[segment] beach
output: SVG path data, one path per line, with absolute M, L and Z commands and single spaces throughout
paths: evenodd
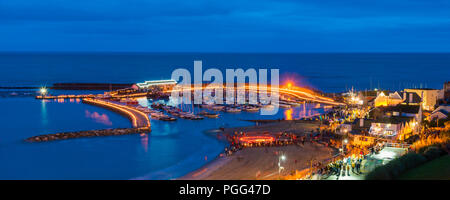
M 281 166 L 285 168 L 280 173 L 280 177 L 295 174 L 295 170 L 301 171 L 309 167 L 311 159 L 319 161 L 325 160 L 333 156 L 333 150 L 320 144 L 306 143 L 303 145 L 293 145 L 273 147 L 259 147 L 245 148 L 230 156 L 224 157 L 220 157 L 199 169 L 180 178 L 180 180 L 274 180 L 279 179 L 278 168 L 279 157 L 282 153 L 287 158 L 281 162 Z
M 182 180 L 268 180 L 278 179 L 284 176 L 292 175 L 308 168 L 309 168 L 312 159 L 314 162 L 327 160 L 336 154 L 335 150 L 322 144 L 306 142 L 304 144 L 279 146 L 248 147 L 238 151 L 229 156 L 219 157 L 199 169 L 179 178 Z M 314 123 L 308 123 L 296 121 L 282 121 L 255 126 L 228 128 L 223 131 L 225 134 L 229 134 L 240 131 L 247 132 L 262 132 L 270 134 L 275 134 L 281 131 L 288 131 L 298 136 L 302 136 L 318 128 L 320 124 Z M 280 161 L 280 165 L 285 169 L 279 173 L 279 168 L 278 163 L 281 155 L 285 155 L 286 160 Z

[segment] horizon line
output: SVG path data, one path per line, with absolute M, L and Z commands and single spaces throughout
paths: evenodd
M 438 51 L 434 52 L 430 51 L 429 52 L 411 51 L 347 51 L 337 52 L 333 51 L 327 52 L 312 51 L 308 52 L 267 52 L 263 51 L 259 52 L 244 52 L 222 51 L 211 51 L 207 52 L 197 51 L 4 51 L 0 50 L 0 54 L 15 53 L 42 53 L 59 54 L 63 53 L 84 54 L 82 53 L 89 54 L 96 54 L 94 53 L 102 54 L 106 53 L 127 54 L 158 54 L 162 53 L 175 54 L 193 54 L 197 53 L 208 54 L 450 54 L 450 51 Z

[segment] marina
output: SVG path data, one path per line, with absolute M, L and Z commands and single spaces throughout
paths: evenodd
M 85 91 L 81 90 L 56 90 L 51 87 L 37 87 L 30 89 L 5 89 L 5 103 L 10 100 L 29 102 L 25 104 L 9 103 L 11 108 L 21 107 L 28 110 L 39 109 L 34 111 L 38 116 L 24 116 L 29 118 L 33 117 L 37 123 L 32 123 L 29 129 L 13 123 L 9 129 L 24 133 L 0 142 L 9 152 L 14 151 L 14 141 L 23 141 L 18 147 L 20 152 L 11 154 L 24 157 L 10 166 L 25 166 L 34 159 L 51 160 L 56 148 L 71 152 L 71 158 L 63 159 L 65 163 L 40 163 L 41 166 L 50 169 L 40 176 L 36 171 L 34 177 L 71 178 L 63 169 L 79 170 L 84 168 L 76 161 L 85 160 L 104 169 L 108 166 L 101 162 L 102 155 L 121 168 L 121 174 L 112 169 L 104 170 L 84 169 L 95 174 L 83 173 L 80 178 L 102 179 L 109 177 L 124 179 L 168 179 L 179 178 L 184 179 L 186 174 L 193 172 L 200 173 L 194 179 L 201 177 L 208 179 L 227 178 L 221 171 L 204 173 L 214 173 L 207 176 L 202 174 L 196 169 L 203 170 L 206 164 L 222 160 L 232 160 L 228 167 L 248 168 L 254 170 L 253 166 L 241 166 L 236 159 L 242 155 L 245 159 L 252 160 L 261 155 L 256 148 L 265 147 L 287 151 L 290 158 L 304 153 L 290 148 L 296 143 L 302 143 L 301 137 L 316 139 L 323 137 L 316 131 L 329 127 L 335 127 L 333 112 L 350 112 L 353 107 L 347 108 L 348 104 L 339 94 L 325 93 L 309 90 L 299 86 L 281 85 L 280 90 L 280 101 L 275 104 L 250 104 L 247 100 L 242 104 L 212 104 L 206 101 L 199 104 L 178 103 L 170 97 L 173 81 L 164 80 L 146 81 L 145 88 L 136 88 L 134 83 L 131 87 L 114 90 Z M 274 110 L 277 106 L 280 111 L 271 116 L 260 116 L 261 110 Z M 279 177 L 270 173 L 263 172 L 263 179 L 276 179 Z M 261 88 L 246 86 L 246 94 L 252 91 L 261 92 Z M 128 170 L 123 163 L 128 163 L 143 170 Z M 296 139 L 279 135 L 284 132 L 297 135 Z M 313 145 L 304 149 L 314 148 L 327 149 L 323 146 Z M 236 174 L 237 176 L 251 178 L 251 174 Z M 298 158 L 300 164 L 295 168 L 304 169 L 300 163 L 305 161 Z M 14 172 L 14 169 L 3 166 L 4 170 Z M 40 154 L 27 154 L 32 151 L 45 152 Z M 10 177 L 22 177 L 13 173 Z M 79 152 L 81 147 L 87 150 Z M 289 172 L 281 173 L 285 177 Z M 190 90 L 195 91 L 193 84 Z M 338 127 L 337 132 L 344 130 Z M 74 119 L 78 123 L 70 123 Z M 232 139 L 233 135 L 240 139 Z M 26 104 L 34 105 L 29 108 Z M 242 146 L 233 146 L 237 143 Z M 118 173 L 120 176 L 111 176 Z M 72 109 L 67 111 L 64 107 Z
M 147 180 L 119 182 L 132 186 L 134 193 L 117 184 L 109 185 L 104 193 L 97 187 L 105 183 L 72 187 L 52 181 L 32 184 L 44 187 L 22 187 L 18 189 L 35 195 L 80 189 L 91 189 L 102 196 L 126 190 L 127 196 L 149 192 L 149 198 L 178 199 L 286 199 L 299 198 L 305 193 L 322 195 L 326 191 L 333 195 L 357 191 L 376 194 L 379 187 L 356 183 L 363 189 L 348 187 L 340 191 L 339 187 L 297 183 L 312 180 L 450 180 L 450 39 L 450 1 L 347 1 L 221 1 L 103 0 L 89 1 L 59 0 L 55 1 L 29 0 L 7 1 L 0 1 L 0 127 L 0 180 Z M 435 187 L 431 189 L 412 189 L 413 193 L 446 190 Z M 315 193 L 309 188 L 316 188 L 323 192 Z

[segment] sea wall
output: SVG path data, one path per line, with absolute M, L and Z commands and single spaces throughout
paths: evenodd
M 127 118 L 133 123 L 133 119 L 131 115 L 130 114 L 123 111 L 124 110 L 118 109 L 116 108 L 111 106 L 107 106 L 103 104 L 98 103 L 94 101 L 91 101 L 87 99 L 83 99 L 82 102 L 83 103 L 100 107 L 110 110 L 119 114 Z
M 111 129 L 95 130 L 83 131 L 73 132 L 69 132 L 50 134 L 41 135 L 35 136 L 25 139 L 25 141 L 30 142 L 43 142 L 59 140 L 74 139 L 74 138 L 89 137 L 112 136 L 125 135 L 134 134 L 145 133 L 149 133 L 151 128 L 147 127 L 142 127 L 144 128 L 121 128 Z

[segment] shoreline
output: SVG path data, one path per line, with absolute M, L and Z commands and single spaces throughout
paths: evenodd
M 307 143 L 304 145 L 292 145 L 268 147 L 253 147 L 243 149 L 230 156 L 219 157 L 204 165 L 198 169 L 176 179 L 174 180 L 276 180 L 280 178 L 291 176 L 298 173 L 302 173 L 309 168 L 309 164 L 311 159 L 322 162 L 331 158 L 335 150 L 329 147 L 326 147 L 320 144 Z M 287 160 L 281 164 L 285 169 L 278 175 L 278 154 L 274 152 L 283 152 L 283 155 L 286 155 Z
M 175 179 L 176 180 L 199 180 L 203 177 L 208 175 L 212 173 L 221 167 L 225 165 L 230 161 L 229 157 L 220 157 L 220 154 L 213 159 L 202 166 L 201 167 Z M 212 171 L 207 171 L 210 170 Z
M 318 161 L 324 161 L 332 158 L 337 149 L 331 147 L 327 147 L 322 144 L 306 142 L 302 145 L 289 144 L 291 145 L 273 146 L 250 147 L 239 150 L 229 156 L 223 156 L 219 155 L 209 162 L 197 169 L 175 179 L 176 180 L 227 180 L 225 179 L 240 180 L 267 179 L 269 180 L 278 179 L 278 159 L 279 153 L 286 154 L 287 160 L 284 164 L 285 170 L 281 173 L 283 177 L 289 176 L 293 173 L 297 174 L 299 172 L 303 173 L 309 166 L 310 160 L 314 159 Z M 320 126 L 320 124 L 314 123 L 299 123 L 295 121 L 281 121 L 279 122 L 264 124 L 257 126 L 229 127 L 218 134 L 227 135 L 232 135 L 233 133 L 241 131 L 246 132 L 257 132 L 264 131 L 273 134 L 279 133 L 280 130 L 285 130 L 294 133 L 299 136 L 306 135 Z

